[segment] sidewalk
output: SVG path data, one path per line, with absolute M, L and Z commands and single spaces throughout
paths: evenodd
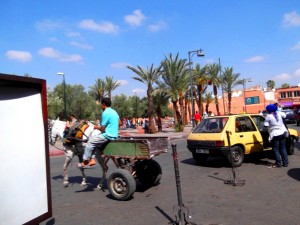
M 140 131 L 137 129 L 132 129 L 130 128 L 122 130 L 119 130 L 119 136 L 140 137 L 159 137 L 161 136 L 168 137 L 169 140 L 175 139 L 186 138 L 191 131 L 192 127 L 189 125 L 185 127 L 183 132 L 175 132 L 174 128 L 165 127 L 162 132 L 158 132 L 155 134 L 147 134 L 137 133 Z M 60 141 L 58 141 L 55 145 L 55 147 L 49 144 L 49 153 L 50 157 L 55 156 L 59 156 L 64 155 L 64 151 L 58 149 L 63 149 L 63 147 Z

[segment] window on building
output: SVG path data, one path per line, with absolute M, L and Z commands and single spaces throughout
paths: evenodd
M 290 98 L 292 97 L 292 92 L 287 92 L 287 97 Z
M 286 98 L 286 92 L 280 92 L 280 98 Z
M 299 97 L 300 95 L 300 91 L 294 91 L 294 97 Z

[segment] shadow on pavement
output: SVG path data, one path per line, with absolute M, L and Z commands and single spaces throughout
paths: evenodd
M 47 221 L 46 225 L 54 225 L 55 223 L 55 218 L 52 218 L 48 221 Z
M 156 209 L 170 222 L 167 224 L 175 224 L 175 220 L 174 220 L 162 209 L 158 206 L 155 206 Z
M 300 181 L 300 168 L 292 168 L 294 169 L 290 169 L 287 173 L 289 176 L 296 180 Z
M 179 162 L 193 166 L 204 167 L 217 168 L 221 168 L 226 167 L 224 168 L 229 168 L 230 166 L 227 160 L 221 157 L 211 157 L 213 158 L 208 158 L 208 160 L 204 163 L 200 163 L 202 164 L 197 163 L 193 158 L 186 159 Z

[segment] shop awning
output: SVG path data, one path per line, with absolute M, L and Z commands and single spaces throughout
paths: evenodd
M 279 102 L 280 105 L 284 107 L 289 107 L 293 106 L 293 102 Z

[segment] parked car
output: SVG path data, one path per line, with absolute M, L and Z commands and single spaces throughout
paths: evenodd
M 201 164 L 205 162 L 209 157 L 220 156 L 224 156 L 236 167 L 241 166 L 244 161 L 245 155 L 269 150 L 273 150 L 268 139 L 269 136 L 267 127 L 264 126 L 264 117 L 258 114 L 241 114 L 239 115 L 230 115 L 209 117 L 201 121 L 201 123 L 192 130 L 187 139 L 187 147 L 192 154 L 195 161 Z M 298 132 L 294 129 L 288 128 L 289 134 L 286 142 L 287 152 L 290 156 L 294 154 L 294 142 L 299 140 Z
M 298 127 L 300 124 L 300 110 L 299 109 L 295 109 L 297 110 L 294 110 L 294 112 L 296 115 L 296 123 Z
M 284 119 L 285 123 L 296 123 L 297 118 L 297 114 L 291 109 L 284 109 L 280 111 L 286 114 L 286 117 Z

